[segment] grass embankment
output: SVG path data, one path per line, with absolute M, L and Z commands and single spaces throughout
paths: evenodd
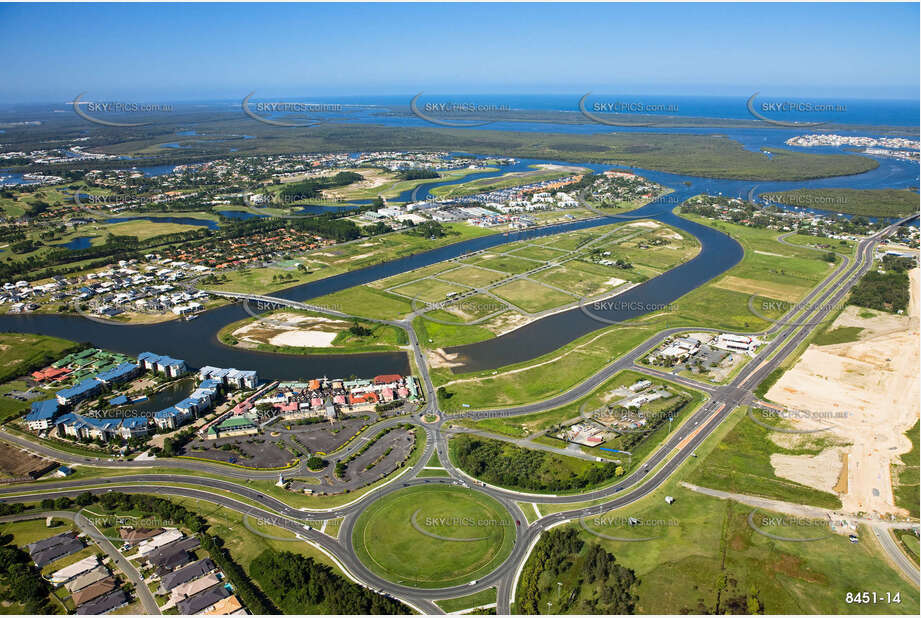
M 919 502 L 921 502 L 921 494 L 919 494 L 919 427 L 921 423 L 917 422 L 905 434 L 912 443 L 912 450 L 899 456 L 902 464 L 892 464 L 891 471 L 894 497 L 896 506 L 907 509 L 913 517 L 919 517 Z
M 832 509 L 841 508 L 840 499 L 834 494 L 826 492 L 777 476 L 771 462 L 771 456 L 775 454 L 808 456 L 820 454 L 826 447 L 836 446 L 820 433 L 807 437 L 803 436 L 799 445 L 789 448 L 781 447 L 772 440 L 772 431 L 747 417 L 748 408 L 743 407 L 736 410 L 726 422 L 733 428 L 716 446 L 712 452 L 689 478 L 690 482 L 707 487 L 736 493 L 761 496 L 774 499 Z M 779 418 L 757 415 L 759 422 L 771 426 L 780 426 Z
M 824 210 L 838 213 L 874 217 L 899 217 L 918 212 L 919 195 L 917 191 L 891 189 L 873 190 L 851 189 L 832 189 L 798 189 L 789 191 L 763 194 L 764 199 L 792 206 Z
M 455 598 L 440 600 L 435 602 L 441 609 L 448 613 L 455 612 L 486 605 L 495 604 L 497 600 L 497 593 L 495 588 L 489 588 L 473 594 Z

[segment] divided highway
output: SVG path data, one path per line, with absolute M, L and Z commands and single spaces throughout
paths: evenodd
M 665 440 L 640 468 L 611 486 L 577 495 L 554 496 L 528 494 L 474 483 L 451 463 L 444 424 L 456 419 L 515 416 L 553 409 L 584 397 L 616 373 L 634 367 L 635 362 L 665 338 L 688 328 L 676 328 L 662 331 L 567 392 L 541 402 L 495 410 L 474 411 L 457 415 L 441 415 L 422 349 L 409 322 L 391 322 L 407 330 L 414 361 L 427 393 L 426 403 L 417 418 L 383 421 L 374 428 L 409 422 L 423 426 L 427 437 L 423 453 L 415 466 L 345 505 L 318 511 L 296 509 L 267 494 L 231 481 L 181 474 L 142 474 L 138 471 L 152 466 L 181 468 L 190 472 L 206 472 L 238 479 L 274 479 L 279 472 L 257 472 L 192 461 L 109 462 L 76 457 L 2 431 L 0 439 L 63 462 L 127 470 L 125 475 L 73 481 L 47 481 L 24 486 L 0 488 L 0 502 L 30 502 L 46 497 L 73 496 L 85 490 L 100 493 L 113 490 L 149 494 L 155 481 L 157 494 L 195 497 L 269 522 L 293 532 L 330 555 L 354 579 L 371 588 L 395 596 L 425 613 L 440 613 L 433 600 L 462 596 L 494 586 L 498 589 L 497 612 L 508 615 L 517 577 L 539 535 L 555 525 L 621 508 L 653 493 L 676 471 L 737 407 L 753 403 L 753 389 L 802 345 L 814 329 L 829 319 L 844 301 L 850 289 L 872 265 L 876 244 L 897 226 L 893 225 L 857 244 L 856 260 L 844 259 L 832 274 L 782 319 L 764 333 L 772 338 L 735 378 L 723 386 L 703 385 L 662 372 L 641 368 L 659 378 L 676 381 L 704 392 L 709 398 Z M 358 514 L 372 501 L 407 487 L 431 483 L 462 484 L 497 499 L 521 525 L 516 528 L 516 541 L 510 556 L 500 567 L 474 584 L 438 589 L 421 589 L 395 584 L 375 575 L 358 559 L 350 540 Z M 542 517 L 529 525 L 516 501 L 546 504 L 573 504 L 603 499 L 600 505 L 576 508 Z M 337 539 L 305 526 L 306 521 L 344 517 Z M 436 452 L 449 477 L 418 478 L 432 453 Z M 427 425 L 420 420 L 424 414 L 439 414 L 439 421 Z M 232 498 L 230 493 L 257 505 Z

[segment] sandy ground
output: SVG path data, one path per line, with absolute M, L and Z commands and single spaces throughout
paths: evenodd
M 233 332 L 233 336 L 240 341 L 253 344 L 266 343 L 277 346 L 306 347 L 330 347 L 339 332 L 350 327 L 349 323 L 342 320 L 320 317 L 313 317 L 285 312 L 274 314 L 265 320 L 258 320 L 245 325 Z
M 825 436 L 851 445 L 844 449 L 847 453 L 846 490 L 841 482 L 843 510 L 847 512 L 869 512 L 907 514 L 894 506 L 890 470 L 898 455 L 909 451 L 912 445 L 904 433 L 918 420 L 921 397 L 918 378 L 921 367 L 919 352 L 919 269 L 910 271 L 911 283 L 911 302 L 907 316 L 880 314 L 871 318 L 859 317 L 865 310 L 850 305 L 831 327 L 856 326 L 863 328 L 859 341 L 826 346 L 811 345 L 792 369 L 786 372 L 767 394 L 768 399 L 791 408 L 819 413 L 844 412 L 848 416 L 831 421 L 832 429 L 812 435 Z M 821 489 L 827 489 L 831 472 L 819 470 L 811 464 L 812 457 L 799 457 L 796 466 L 785 460 L 774 461 L 778 475 Z M 799 429 L 817 425 L 815 420 L 793 421 Z M 842 464 L 827 463 L 837 474 L 841 472 Z
M 338 334 L 334 332 L 310 331 L 293 331 L 278 334 L 269 339 L 270 344 L 278 346 L 305 347 L 331 347 L 333 341 Z
M 628 224 L 628 226 L 642 227 L 647 228 L 658 228 L 659 224 L 653 221 L 640 221 Z
M 754 253 L 764 255 L 775 257 L 790 257 L 779 254 L 770 252 L 755 250 Z

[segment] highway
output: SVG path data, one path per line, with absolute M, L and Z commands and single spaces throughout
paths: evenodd
M 141 474 L 136 470 L 145 466 L 180 467 L 190 471 L 205 471 L 235 478 L 275 478 L 279 472 L 262 473 L 182 460 L 135 462 L 84 461 L 4 432 L 0 438 L 66 462 L 131 469 L 134 473 L 105 478 L 70 481 L 49 481 L 24 486 L 0 488 L 0 501 L 34 501 L 41 497 L 74 496 L 87 488 L 97 494 L 112 490 L 150 494 L 152 482 L 176 485 L 155 487 L 158 494 L 196 497 L 254 517 L 276 518 L 279 526 L 291 530 L 332 556 L 352 578 L 375 590 L 383 591 L 426 613 L 439 613 L 432 601 L 465 595 L 494 586 L 498 589 L 497 613 L 509 614 L 517 576 L 535 542 L 544 531 L 561 523 L 624 508 L 660 488 L 737 407 L 753 403 L 752 389 L 797 351 L 814 329 L 832 316 L 851 288 L 872 265 L 876 244 L 896 227 L 891 226 L 858 243 L 855 260 L 846 259 L 799 304 L 764 333 L 771 338 L 737 376 L 725 385 L 709 385 L 651 370 L 658 377 L 698 389 L 708 397 L 637 469 L 611 486 L 575 495 L 533 495 L 491 486 L 474 485 L 466 475 L 454 468 L 448 453 L 446 424 L 456 419 L 515 416 L 553 409 L 581 399 L 622 369 L 638 369 L 634 363 L 669 336 L 689 329 L 685 327 L 663 330 L 572 389 L 545 401 L 495 410 L 482 410 L 447 416 L 438 411 L 437 399 L 422 349 L 409 322 L 393 322 L 407 331 L 415 365 L 426 392 L 426 403 L 416 418 L 383 420 L 374 427 L 409 422 L 423 426 L 427 435 L 423 453 L 412 469 L 343 506 L 315 511 L 299 510 L 257 490 L 230 481 L 177 474 Z M 521 525 L 516 528 L 516 541 L 509 557 L 495 570 L 474 584 L 437 589 L 421 589 L 389 582 L 369 570 L 357 557 L 350 540 L 358 515 L 371 502 L 407 487 L 435 483 L 461 484 L 496 498 Z M 546 504 L 572 504 L 603 499 L 600 505 L 574 508 L 540 518 L 528 524 L 516 501 Z M 344 517 L 337 540 L 304 526 L 304 521 Z M 417 477 L 435 450 L 449 477 Z M 420 420 L 424 414 L 439 414 L 439 421 L 427 425 Z M 215 491 L 228 492 L 260 505 L 254 506 Z

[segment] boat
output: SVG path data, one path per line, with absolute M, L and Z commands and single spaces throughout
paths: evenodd
M 193 314 L 185 317 L 185 321 L 190 321 L 198 318 L 199 317 L 197 314 Z

